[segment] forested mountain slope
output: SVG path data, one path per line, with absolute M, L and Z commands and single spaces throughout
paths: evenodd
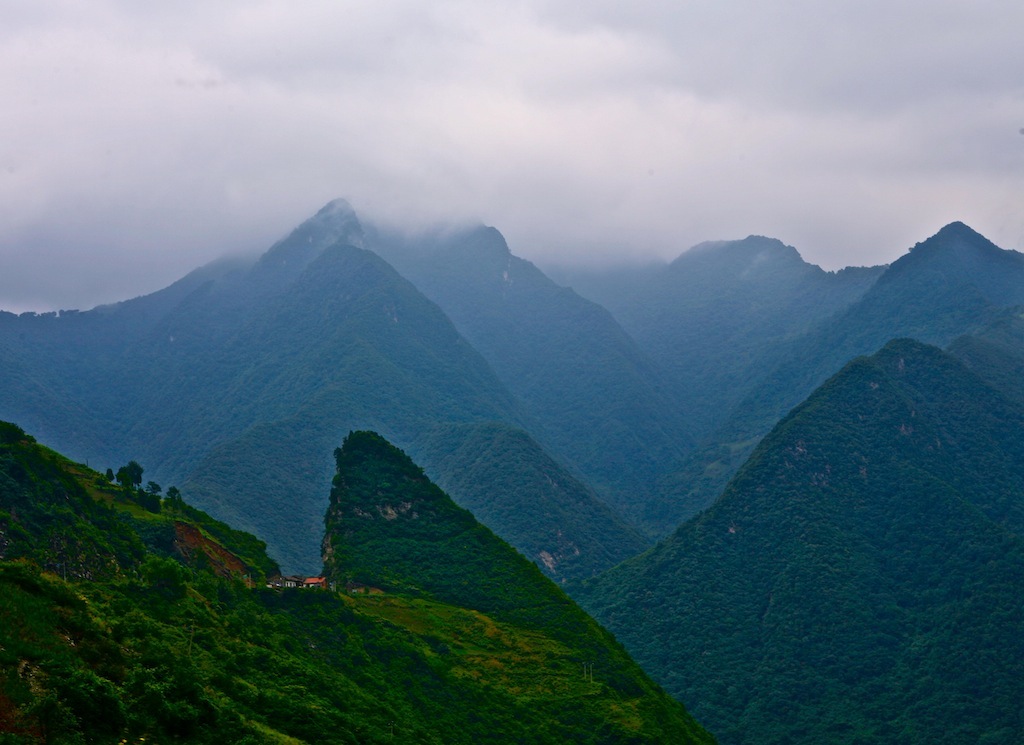
M 230 381 L 220 392 L 217 419 L 198 409 L 192 428 L 221 426 L 220 418 L 240 420 L 236 436 L 224 439 L 195 463 L 185 484 L 202 504 L 217 505 L 219 513 L 266 537 L 271 545 L 286 549 L 290 561 L 300 549 L 307 567 L 324 506 L 322 493 L 329 481 L 331 445 L 354 425 L 376 426 L 402 442 L 409 442 L 439 422 L 499 419 L 517 421 L 514 402 L 473 349 L 458 334 L 441 312 L 376 255 L 349 245 L 326 248 L 288 292 L 256 311 L 249 322 L 217 355 L 232 360 Z M 259 501 L 238 499 L 246 491 Z
M 581 470 L 586 480 L 620 512 L 632 518 L 640 513 L 650 483 L 692 448 L 692 422 L 648 357 L 604 308 L 551 281 L 535 265 L 512 254 L 501 234 L 493 228 L 481 227 L 413 236 L 370 230 L 366 241 L 444 310 L 459 330 L 488 361 L 504 384 L 523 401 L 526 411 L 540 425 L 535 437 Z
M 1004 308 L 1024 304 L 1024 254 L 1003 250 L 962 223 L 951 223 L 892 264 L 860 301 L 797 341 L 787 352 L 787 358 L 734 413 L 732 426 L 754 426 L 775 420 L 853 356 L 874 352 L 892 338 L 906 337 L 942 347 L 964 333 L 980 328 L 999 316 Z
M 678 473 L 665 479 L 658 489 L 660 497 L 652 498 L 649 523 L 660 523 L 666 531 L 674 523 L 709 506 L 758 441 L 782 416 L 853 357 L 874 352 L 892 338 L 908 337 L 944 346 L 957 337 L 985 326 L 1005 312 L 1006 308 L 1024 303 L 1024 254 L 1001 249 L 962 223 L 951 223 L 892 264 L 859 300 L 795 338 L 784 340 L 773 351 L 778 363 L 760 370 L 758 380 L 732 410 L 726 421 L 695 451 Z
M 595 495 L 592 490 L 555 461 L 524 431 L 499 422 L 441 425 L 416 444 L 421 457 L 433 464 L 433 470 L 441 475 L 436 482 L 448 492 L 459 494 L 459 503 L 487 526 L 501 526 L 501 536 L 537 563 L 551 578 L 561 581 L 591 576 L 639 553 L 650 545 L 641 535 Z
M 526 606 L 491 615 L 474 608 L 405 593 L 369 594 L 327 590 L 266 588 L 262 576 L 277 569 L 256 539 L 215 521 L 176 498 L 153 502 L 133 487 L 116 487 L 99 474 L 36 445 L 19 427 L 0 422 L 0 719 L 0 735 L 5 743 L 306 743 L 620 743 L 711 743 L 711 739 L 674 700 L 652 683 L 606 633 L 567 600 L 535 567 L 489 533 L 486 570 L 510 581 L 502 595 L 539 605 L 549 602 L 585 632 L 572 639 Z M 440 547 L 422 546 L 425 565 L 445 565 Z M 580 659 L 598 660 L 591 676 L 583 677 Z M 405 500 L 401 483 L 391 495 Z
M 804 261 L 794 248 L 772 238 L 753 235 L 741 240 L 706 242 L 690 248 L 669 264 L 632 268 L 562 270 L 556 276 L 610 310 L 669 381 L 696 434 L 708 435 L 777 359 L 783 343 L 858 300 L 882 273 L 885 267 L 849 268 L 832 274 Z
M 670 692 L 679 697 L 726 743 L 1014 743 L 1024 735 L 1016 703 L 1024 693 L 1024 603 L 1024 407 L 994 389 L 950 355 L 912 340 L 893 341 L 873 357 L 855 359 L 782 420 L 759 445 L 716 503 L 654 549 L 579 587 L 576 596 Z
M 134 457 L 147 464 L 156 479 L 179 481 L 204 508 L 265 538 L 288 565 L 312 567 L 318 562 L 317 536 L 331 470 L 330 449 L 352 425 L 376 426 L 405 442 L 434 423 L 478 418 L 517 421 L 516 405 L 479 355 L 461 338 L 443 313 L 377 256 L 361 248 L 357 222 L 347 205 L 334 203 L 274 247 L 250 268 L 195 286 L 144 325 L 135 318 L 136 337 L 109 352 L 103 347 L 107 322 L 126 328 L 141 301 L 58 318 L 31 318 L 8 324 L 27 374 L 57 400 L 80 411 L 69 423 L 72 452 L 108 463 Z M 16 336 L 39 329 L 31 338 L 52 339 L 43 351 Z M 26 408 L 15 391 L 1 410 Z M 33 422 L 56 417 L 45 411 L 34 411 Z M 62 340 L 74 334 L 82 341 L 65 349 Z
M 994 322 L 972 333 L 957 338 L 947 350 L 992 386 L 1019 402 L 1024 402 L 1024 314 L 1018 307 L 1007 311 Z
M 336 583 L 442 602 L 479 612 L 495 623 L 542 635 L 571 649 L 570 657 L 588 665 L 587 679 L 596 685 L 594 699 L 576 698 L 569 708 L 559 694 L 547 700 L 540 693 L 546 686 L 563 692 L 567 682 L 556 668 L 537 669 L 532 679 L 519 682 L 533 691 L 535 716 L 560 720 L 575 708 L 569 719 L 595 719 L 593 712 L 621 708 L 624 713 L 658 712 L 662 733 L 613 722 L 600 736 L 584 734 L 590 728 L 579 725 L 579 733 L 566 738 L 614 742 L 648 739 L 687 742 L 709 739 L 682 711 L 681 705 L 665 706 L 667 702 L 626 655 L 620 646 L 539 570 L 453 502 L 405 454 L 374 432 L 351 432 L 336 454 L 337 469 L 325 522 L 324 574 Z
M 377 255 L 363 248 L 362 226 L 346 202 L 332 202 L 255 261 L 221 263 L 199 271 L 154 295 L 81 313 L 0 318 L 0 414 L 28 422 L 77 457 L 106 465 L 137 458 L 156 480 L 180 483 L 201 507 L 264 538 L 288 568 L 310 570 L 317 565 L 320 522 L 332 470 L 330 451 L 351 428 L 373 427 L 413 451 L 443 424 L 499 421 L 509 425 L 537 427 L 483 359 L 436 306 Z M 504 469 L 513 490 L 491 489 L 497 515 L 518 511 L 543 524 L 546 506 L 530 504 L 515 487 L 517 468 L 527 480 L 536 467 L 518 454 Z M 563 524 L 567 540 L 580 548 L 583 574 L 609 567 L 605 547 L 592 547 L 577 525 Z M 439 460 L 446 454 L 434 437 L 432 449 Z M 446 467 L 458 471 L 463 465 L 445 457 Z M 605 509 L 589 491 L 593 512 Z M 526 546 L 522 550 L 536 554 L 536 541 Z

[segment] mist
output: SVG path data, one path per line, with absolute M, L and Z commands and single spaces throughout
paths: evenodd
M 541 264 L 612 263 L 672 258 L 697 242 L 759 234 L 778 237 L 824 268 L 887 263 L 950 221 L 962 220 L 1005 248 L 1024 249 L 1024 90 L 1018 28 L 1024 27 L 1024 7 L 1008 2 L 776 4 L 647 2 L 627 9 L 612 3 L 347 2 L 178 4 L 156 8 L 109 0 L 84 8 L 73 2 L 16 3 L 0 33 L 0 86 L 6 105 L 0 133 L 0 309 L 17 310 L 87 307 L 153 291 L 221 254 L 262 251 L 333 197 L 346 197 L 363 218 L 411 229 L 447 222 L 481 222 L 501 229 L 514 253 Z

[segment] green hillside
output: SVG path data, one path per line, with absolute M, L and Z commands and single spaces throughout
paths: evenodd
M 552 579 L 563 582 L 569 579 L 589 577 L 641 552 L 649 544 L 596 496 L 594 492 L 546 453 L 526 432 L 500 422 L 440 426 L 418 445 L 419 458 L 431 464 L 435 482 L 449 493 L 458 495 L 458 503 L 533 561 Z
M 186 425 L 190 441 L 217 442 L 192 464 L 184 484 L 197 501 L 230 521 L 258 533 L 293 566 L 316 567 L 318 553 L 316 540 L 330 477 L 330 458 L 324 457 L 352 426 L 376 426 L 402 442 L 410 442 L 438 422 L 480 419 L 516 419 L 515 404 L 477 353 L 463 340 L 442 313 L 376 255 L 353 246 L 335 245 L 324 250 L 281 296 L 252 311 L 246 323 L 222 349 L 205 349 L 204 364 L 230 359 L 230 377 L 224 388 L 210 387 L 191 397 L 194 408 Z M 196 450 L 179 441 L 174 448 L 184 470 L 186 457 Z M 235 422 L 230 438 L 216 432 Z
M 265 544 L 249 534 L 234 529 L 183 502 L 176 490 L 169 489 L 167 500 L 134 486 L 123 486 L 40 445 L 16 425 L 0 421 L 0 560 L 26 560 L 65 579 L 90 581 L 117 578 L 152 554 L 199 562 L 219 575 L 247 575 L 254 580 L 279 572 L 277 564 L 267 557 Z
M 1024 315 L 1019 308 L 1009 310 L 994 322 L 969 334 L 960 337 L 950 344 L 948 351 L 960 360 L 989 384 L 1016 401 L 1024 403 Z
M 546 625 L 556 618 L 568 619 L 568 623 L 589 623 L 570 600 L 528 560 L 517 553 L 476 520 L 470 512 L 458 506 L 403 453 L 374 432 L 351 432 L 336 454 L 337 469 L 326 519 L 324 562 L 326 576 L 340 583 L 351 582 L 435 599 L 493 614 L 501 620 L 513 620 L 523 625 Z
M 386 743 L 616 743 L 711 742 L 680 706 L 652 684 L 602 630 L 577 610 L 578 622 L 592 630 L 593 646 L 560 637 L 538 619 L 525 625 L 423 596 L 394 593 L 371 595 L 321 590 L 277 590 L 262 588 L 262 574 L 275 569 L 256 540 L 214 521 L 175 498 L 151 503 L 143 494 L 111 484 L 106 478 L 37 445 L 16 426 L 0 425 L 0 719 L 0 739 L 5 743 Z M 534 567 L 505 546 L 525 574 L 495 564 L 494 572 L 513 579 L 528 577 L 565 607 L 569 603 Z M 581 661 L 595 660 L 594 672 L 584 678 Z M 423 554 L 428 563 L 444 557 Z
M 430 433 L 439 426 L 499 421 L 511 426 L 540 428 L 443 312 L 378 256 L 360 247 L 364 242 L 362 226 L 346 202 L 331 202 L 256 260 L 220 262 L 193 273 L 158 293 L 94 310 L 40 316 L 0 314 L 0 417 L 16 417 L 80 460 L 107 465 L 139 458 L 157 481 L 181 483 L 193 501 L 221 519 L 260 535 L 288 569 L 311 571 L 319 564 L 318 536 L 332 471 L 330 452 L 350 428 L 371 427 L 416 453 L 438 477 L 464 469 Z M 523 460 L 523 449 L 506 456 L 492 448 L 497 468 L 517 485 L 552 460 L 538 447 L 536 465 Z M 575 530 L 573 540 L 588 558 L 606 553 L 601 546 L 625 534 L 614 516 L 615 532 L 607 537 Z M 532 504 L 525 491 L 497 495 L 536 523 L 543 522 L 551 503 Z M 518 542 L 523 532 L 508 534 L 501 523 L 494 526 L 528 553 L 534 546 Z M 504 486 L 473 483 L 494 493 Z
M 481 227 L 413 237 L 369 231 L 367 244 L 388 259 L 423 292 L 443 309 L 460 331 L 487 360 L 505 386 L 519 398 L 537 426 L 529 428 L 535 439 L 564 461 L 571 463 L 612 507 L 630 519 L 636 518 L 651 482 L 692 448 L 692 419 L 677 402 L 650 360 L 606 309 L 553 282 L 533 264 L 512 254 L 502 235 L 495 228 Z
M 581 586 L 575 596 L 618 636 L 639 662 L 711 728 L 723 743 L 1016 743 L 1024 736 L 1018 703 L 1024 693 L 1024 538 L 1024 408 L 992 389 L 955 359 L 937 349 L 905 340 L 891 343 L 875 356 L 852 361 L 774 428 L 712 506 L 651 551 Z
M 487 493 L 484 520 L 554 577 L 590 576 L 642 547 L 634 531 L 584 481 L 579 465 L 586 460 L 604 475 L 633 473 L 629 482 L 679 454 L 661 424 L 674 411 L 644 382 L 646 365 L 606 312 L 558 287 L 500 246 L 517 279 L 508 303 L 480 303 L 480 316 L 510 338 L 502 354 L 485 359 L 436 305 L 372 251 L 356 214 L 343 200 L 331 202 L 258 258 L 217 262 L 196 271 L 157 293 L 85 312 L 0 317 L 0 416 L 22 422 L 77 459 L 106 465 L 138 458 L 157 481 L 181 483 L 195 503 L 223 520 L 261 536 L 289 571 L 313 571 L 319 562 L 318 536 L 333 468 L 329 454 L 350 428 L 373 428 L 405 448 L 463 504 L 478 507 Z M 470 242 L 464 265 L 472 302 L 484 298 L 498 272 L 484 246 Z M 535 392 L 555 381 L 550 409 L 510 391 L 488 363 L 526 351 L 517 368 L 504 367 L 502 378 L 526 381 Z M 484 425 L 497 422 L 520 433 L 491 439 Z M 537 525 L 551 525 L 556 538 L 531 531 Z M 434 436 L 449 427 L 462 430 L 464 437 Z M 580 317 L 595 333 L 573 334 Z M 554 330 L 543 346 L 534 344 L 548 325 Z M 488 463 L 481 467 L 478 448 L 488 448 Z M 559 484 L 549 490 L 538 478 Z
M 657 735 L 653 729 L 633 731 L 623 721 L 615 724 L 616 731 L 603 736 L 608 742 L 626 741 L 679 742 L 700 741 L 706 738 L 698 726 L 676 705 L 655 688 L 615 641 L 531 563 L 455 504 L 401 451 L 374 432 L 351 432 L 336 452 L 337 470 L 325 523 L 324 572 L 329 579 L 352 590 L 403 596 L 470 609 L 498 624 L 544 637 L 569 654 L 534 670 L 536 693 L 541 693 L 553 670 L 568 670 L 564 663 L 588 664 L 592 681 L 601 681 L 595 696 L 570 696 L 570 706 L 559 692 L 554 699 L 537 698 L 533 704 L 553 718 L 558 709 L 578 722 L 581 731 L 569 739 L 587 742 L 589 723 L 607 718 L 610 711 L 656 709 L 663 730 Z
M 755 382 L 739 389 L 743 394 L 719 428 L 701 445 L 675 475 L 664 479 L 650 503 L 648 522 L 660 522 L 667 528 L 710 505 L 759 441 L 777 421 L 852 358 L 877 351 L 891 339 L 905 337 L 943 346 L 992 322 L 1013 306 L 1024 304 L 1024 254 L 1002 250 L 962 223 L 951 223 L 895 261 L 857 302 L 792 339 L 780 339 L 771 359 L 761 359 Z

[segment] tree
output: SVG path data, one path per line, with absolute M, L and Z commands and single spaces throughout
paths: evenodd
M 157 483 L 153 481 L 149 481 L 147 484 L 146 489 L 147 492 L 152 495 L 159 495 L 162 491 L 161 486 Z
M 141 484 L 144 469 L 138 462 L 131 460 L 128 464 L 119 468 L 116 474 L 116 478 L 117 482 L 127 489 Z
M 184 506 L 180 491 L 176 486 L 172 486 L 167 489 L 165 502 L 174 509 L 181 510 Z
M 115 475 L 112 469 L 108 467 L 105 474 L 107 481 L 112 482 L 115 480 Z
M 138 503 L 145 509 L 150 512 L 157 513 L 161 511 L 161 498 L 156 494 L 139 490 L 137 494 Z

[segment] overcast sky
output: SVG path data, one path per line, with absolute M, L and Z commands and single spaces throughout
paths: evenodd
M 368 0 L 236 1 L 0 0 L 0 307 L 15 310 L 87 307 L 152 291 L 223 253 L 264 249 L 333 197 L 346 197 L 361 214 L 407 223 L 474 219 L 500 228 L 515 253 L 540 263 L 674 256 L 699 241 L 762 234 L 780 238 L 826 269 L 891 261 L 951 220 L 963 220 L 1005 248 L 1024 250 L 1024 3 L 1010 0 L 848 1 L 607 0 L 491 2 Z

